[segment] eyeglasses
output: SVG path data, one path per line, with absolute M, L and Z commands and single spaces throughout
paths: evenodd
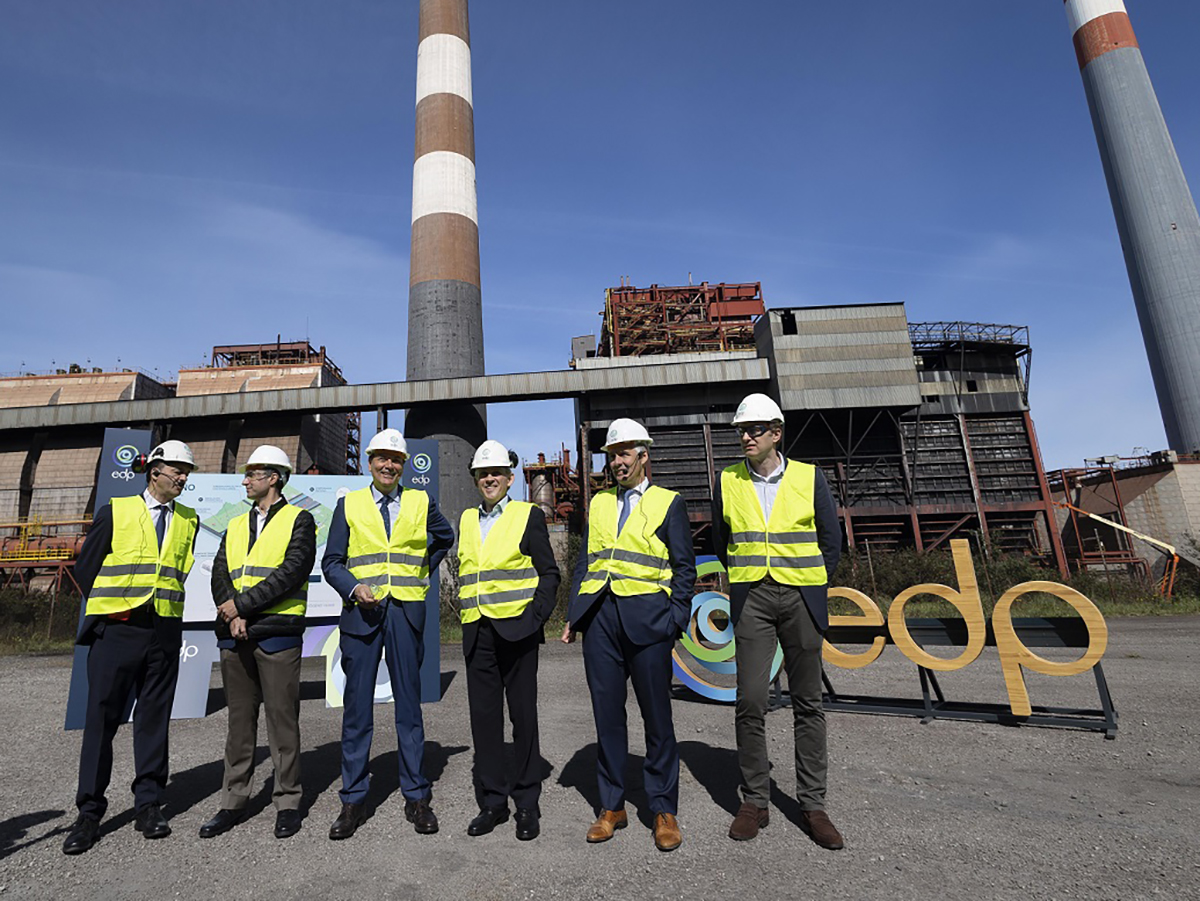
M 753 438 L 759 437 L 772 430 L 772 426 L 768 424 L 756 423 L 746 425 L 735 425 L 734 428 L 739 436 L 748 435 Z
M 268 477 L 274 473 L 267 471 L 249 471 L 244 474 L 243 481 L 257 481 Z

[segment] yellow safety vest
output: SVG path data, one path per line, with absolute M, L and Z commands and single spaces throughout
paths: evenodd
M 477 620 L 482 616 L 499 619 L 519 617 L 533 600 L 539 579 L 531 557 L 521 552 L 519 548 L 534 504 L 510 500 L 485 539 L 481 539 L 480 514 L 476 507 L 464 511 L 460 519 L 459 543 L 460 615 L 463 624 Z
M 424 491 L 407 487 L 401 491 L 399 516 L 391 525 L 390 540 L 384 528 L 381 512 L 372 495 L 371 486 L 346 494 L 344 501 L 344 510 L 350 533 L 347 552 L 347 569 L 361 583 L 368 586 L 377 600 L 392 599 L 408 602 L 423 602 L 429 585 L 427 521 L 430 498 Z
M 249 551 L 249 520 L 253 510 L 239 516 L 230 522 L 226 535 L 226 559 L 234 589 L 240 594 L 262 581 L 283 563 L 292 535 L 295 522 L 302 510 L 290 504 L 284 504 L 269 520 Z M 308 584 L 307 580 L 290 596 L 261 611 L 259 615 L 276 614 L 304 616 L 307 604 Z
M 607 585 L 614 594 L 622 597 L 669 592 L 672 575 L 667 545 L 657 537 L 656 532 L 664 521 L 677 493 L 657 486 L 650 486 L 640 499 L 618 535 L 617 528 L 620 505 L 615 487 L 597 494 L 590 503 L 588 527 L 588 570 L 578 592 L 582 596 L 596 595 Z
M 161 548 L 159 549 L 154 520 L 142 495 L 110 499 L 113 529 L 111 550 L 105 558 L 89 593 L 86 608 L 86 615 L 107 615 L 132 610 L 152 601 L 158 616 L 182 618 L 184 609 L 184 583 L 194 562 L 193 545 L 200 521 L 193 509 L 176 502 Z
M 788 459 L 773 505 L 769 523 L 764 522 L 764 513 L 745 460 L 723 470 L 721 477 L 724 518 L 729 530 L 729 542 L 727 552 L 728 574 L 731 582 L 757 582 L 769 576 L 777 582 L 787 585 L 823 585 L 828 583 L 824 560 L 817 542 L 814 503 L 815 466 Z

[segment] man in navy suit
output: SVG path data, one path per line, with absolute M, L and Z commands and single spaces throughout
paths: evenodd
M 604 449 L 619 487 L 596 494 L 591 503 L 562 640 L 569 643 L 582 632 L 585 669 L 597 728 L 600 815 L 587 832 L 587 842 L 604 842 L 626 825 L 624 772 L 627 756 L 626 685 L 632 681 L 644 723 L 646 747 L 644 783 L 654 820 L 654 842 L 661 851 L 675 850 L 683 839 L 677 822 L 679 761 L 671 710 L 672 648 L 689 619 L 696 569 L 686 504 L 678 494 L 650 484 L 646 472 L 651 439 L 643 425 L 627 418 L 611 423 Z
M 330 839 L 349 839 L 363 821 L 369 781 L 368 763 L 374 723 L 374 687 L 381 654 L 385 655 L 393 693 L 398 745 L 399 781 L 405 800 L 405 816 L 419 834 L 437 833 L 438 823 L 430 805 L 431 784 L 422 771 L 424 739 L 419 676 L 424 647 L 425 599 L 430 577 L 436 578 L 438 566 L 455 541 L 452 527 L 438 510 L 434 499 L 422 491 L 398 486 L 408 452 L 403 436 L 395 429 L 385 429 L 375 436 L 366 449 L 373 485 L 345 495 L 336 505 L 322 563 L 324 577 L 343 599 L 340 646 L 345 683 L 342 741 L 342 810 L 330 829 Z

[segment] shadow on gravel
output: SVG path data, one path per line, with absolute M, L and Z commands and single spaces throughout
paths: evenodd
M 515 746 L 513 742 L 505 742 L 501 752 L 505 761 L 504 772 L 511 774 L 515 772 L 516 764 Z M 545 757 L 539 756 L 539 779 L 544 783 L 553 773 L 553 765 Z M 476 776 L 474 762 L 472 768 L 472 782 L 474 787 L 475 799 L 477 804 L 481 810 L 486 806 L 478 780 Z
M 371 780 L 371 787 L 367 802 L 367 817 L 373 815 L 375 809 L 382 805 L 390 796 L 399 790 L 398 753 L 395 749 L 372 759 L 370 764 Z M 436 784 L 441 777 L 451 757 L 469 751 L 469 746 L 444 746 L 434 741 L 426 741 L 424 749 L 423 766 L 424 774 L 434 786 L 434 799 L 436 803 Z M 337 762 L 338 771 L 336 775 L 340 775 L 340 745 L 333 744 L 339 748 Z
M 0 860 L 47 839 L 66 832 L 68 827 L 63 825 L 51 830 L 44 835 L 24 841 L 30 829 L 64 815 L 64 810 L 44 810 L 33 813 L 19 815 L 0 822 Z
M 681 761 L 691 774 L 708 792 L 714 803 L 728 812 L 731 816 L 735 814 L 741 802 L 738 790 L 740 774 L 735 750 L 715 747 L 698 741 L 680 741 L 678 745 Z
M 741 802 L 739 791 L 740 774 L 736 749 L 718 748 L 696 741 L 680 741 L 679 748 L 681 762 L 698 782 L 706 789 L 714 802 L 732 816 L 736 814 Z M 771 801 L 779 812 L 790 822 L 798 827 L 801 819 L 801 809 L 797 800 L 783 791 L 772 777 L 771 782 Z
M 582 748 L 563 766 L 557 783 L 563 787 L 576 789 L 598 815 L 601 809 L 597 778 L 597 744 L 593 742 Z M 653 828 L 653 814 L 649 808 L 643 780 L 644 757 L 631 753 L 627 759 L 625 770 L 626 801 L 636 808 L 639 821 L 647 828 Z

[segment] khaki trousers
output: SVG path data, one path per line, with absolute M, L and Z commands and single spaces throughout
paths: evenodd
M 827 745 L 825 716 L 822 701 L 822 638 L 798 589 L 767 579 L 751 588 L 735 628 L 737 681 L 735 724 L 743 799 L 761 808 L 768 808 L 770 793 L 770 770 L 765 733 L 765 714 L 769 703 L 770 670 L 778 641 L 782 648 L 793 715 L 797 798 L 803 810 L 823 810 L 827 776 Z
M 273 802 L 278 810 L 299 808 L 301 797 L 300 775 L 299 690 L 301 646 L 270 653 L 263 652 L 254 641 L 239 641 L 234 650 L 221 650 L 221 668 L 228 709 L 228 727 L 221 808 L 238 810 L 244 808 L 249 800 L 254 772 L 259 707 L 265 707 L 268 742 L 275 775 Z

